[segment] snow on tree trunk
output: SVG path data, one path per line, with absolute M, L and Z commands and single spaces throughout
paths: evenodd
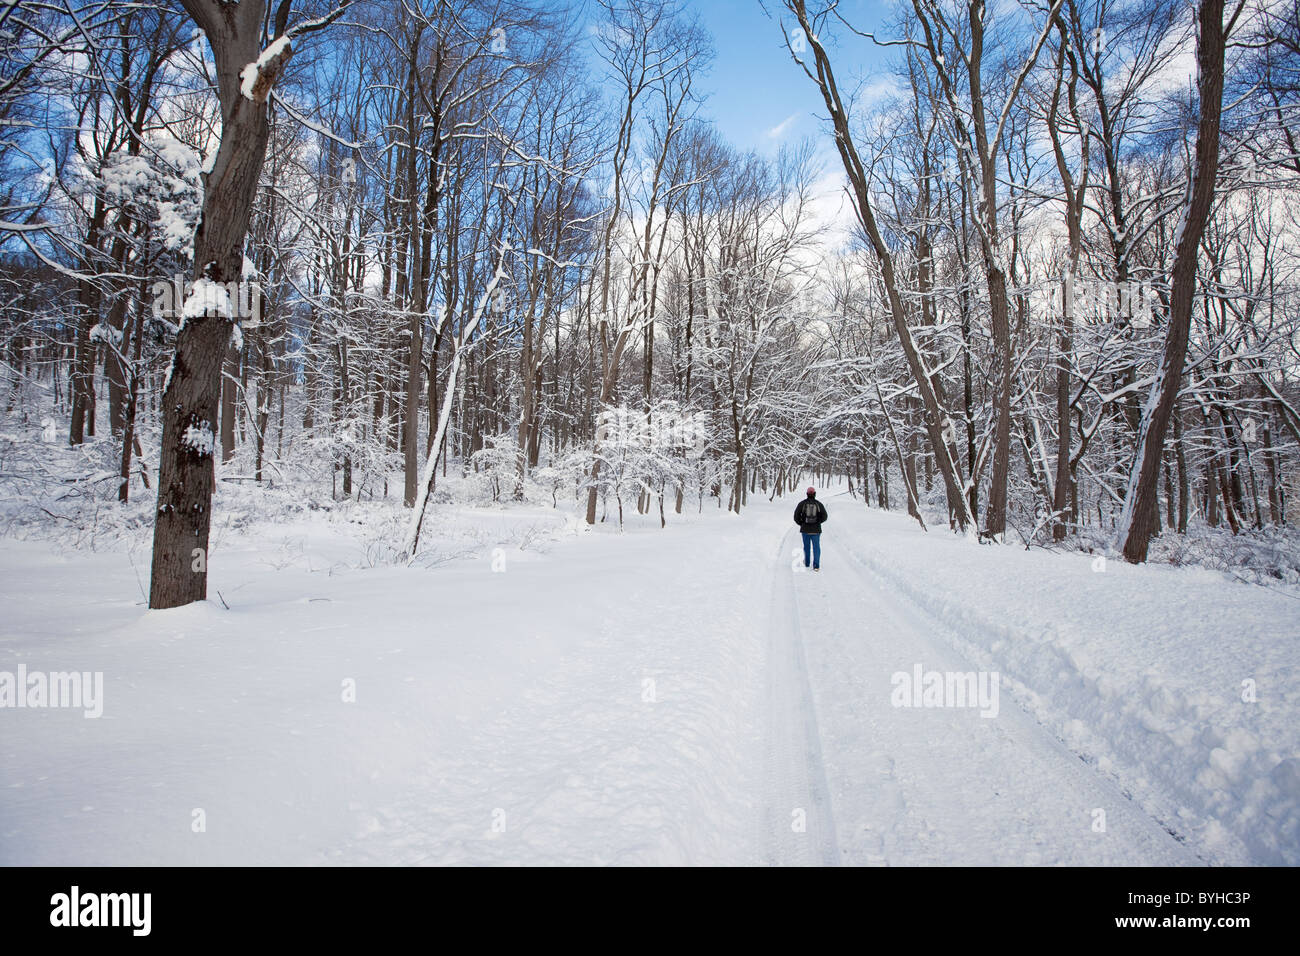
M 149 603 L 151 608 L 169 608 L 207 599 L 207 569 L 212 495 L 215 481 L 213 432 L 217 428 L 222 368 L 236 313 L 214 290 L 242 280 L 245 238 L 269 135 L 266 96 L 292 51 L 287 42 L 278 44 L 276 55 L 263 62 L 259 57 L 264 15 L 263 0 L 246 0 L 236 7 L 216 0 L 182 0 L 186 10 L 208 37 L 215 61 L 222 120 L 221 140 L 211 172 L 206 175 L 203 213 L 194 237 L 195 287 L 185 307 L 162 402 L 162 436 Z M 277 9 L 277 29 L 282 32 L 289 12 L 288 0 Z M 250 84 L 247 66 L 257 63 L 260 73 Z

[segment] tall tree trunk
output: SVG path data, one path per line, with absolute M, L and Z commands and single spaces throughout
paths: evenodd
M 925 429 L 950 502 L 957 503 L 955 520 L 963 531 L 974 527 L 955 459 L 945 434 L 947 421 L 908 326 L 906 310 L 896 277 L 893 257 L 879 229 L 870 197 L 867 171 L 857 150 L 850 126 L 849 114 L 842 101 L 829 57 L 813 26 L 804 0 L 787 0 L 787 6 L 796 17 L 814 57 L 812 69 L 800 61 L 808 75 L 818 85 L 834 125 L 836 146 L 853 190 L 856 210 L 878 261 L 894 327 L 925 410 Z
M 143 288 L 141 288 L 140 304 L 136 309 L 131 327 L 124 330 L 130 339 L 122 343 L 123 350 L 129 347 L 132 351 L 132 359 L 129 370 L 123 362 L 123 369 L 128 375 L 127 395 L 123 411 L 122 448 L 120 474 L 119 501 L 125 503 L 129 500 L 129 482 L 133 448 L 139 443 L 135 428 L 136 422 L 141 372 L 141 360 L 143 332 Z M 141 469 L 146 489 L 149 487 L 147 472 L 142 465 Z
M 235 449 L 235 430 L 237 382 L 235 376 L 238 369 L 239 354 L 232 348 L 228 348 L 221 379 L 220 432 L 220 441 L 222 452 L 221 460 L 224 465 L 233 459 Z
M 1178 534 L 1185 534 L 1188 526 L 1190 502 L 1190 480 L 1187 466 L 1185 444 L 1183 438 L 1182 416 L 1179 409 L 1175 406 L 1173 421 L 1176 460 L 1179 474 L 1177 530 Z
M 96 351 L 96 344 L 91 335 L 91 330 L 98 323 L 101 297 L 98 287 L 89 279 L 80 279 L 79 284 L 79 320 L 76 327 L 72 368 L 69 378 L 71 389 L 71 413 L 69 437 L 69 444 L 75 446 L 83 443 L 87 437 L 95 436 L 95 401 L 94 378 Z
M 1198 50 L 1200 108 L 1194 165 L 1185 214 L 1178 232 L 1170 285 L 1169 323 L 1161 366 L 1147 402 L 1118 531 L 1125 559 L 1132 563 L 1144 562 L 1159 519 L 1156 507 L 1159 471 L 1167 426 L 1180 389 L 1188 343 L 1195 290 L 1199 245 L 1213 200 L 1218 163 L 1220 114 L 1222 106 L 1225 37 L 1223 0 L 1203 0 L 1200 6 Z
M 182 323 L 163 396 L 159 486 L 153 547 L 150 608 L 168 608 L 206 599 L 208 553 L 214 473 L 213 455 L 222 369 L 234 317 L 233 307 L 229 315 L 211 314 L 187 316 Z M 267 96 L 292 51 L 285 39 L 261 64 L 259 58 L 264 9 L 264 0 L 245 0 L 236 6 L 215 0 L 182 0 L 184 7 L 207 36 L 213 50 L 222 118 L 222 136 L 212 171 L 206 175 L 204 206 L 194 241 L 196 279 L 225 284 L 241 282 L 245 239 L 269 135 Z M 276 10 L 275 34 L 284 33 L 291 0 L 283 0 Z M 241 72 L 255 63 L 251 97 L 243 96 Z

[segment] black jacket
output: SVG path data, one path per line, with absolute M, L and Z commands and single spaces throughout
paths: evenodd
M 814 534 L 820 534 L 822 530 L 821 525 L 828 520 L 827 512 L 824 506 L 814 498 L 807 498 L 796 506 L 794 514 L 794 522 L 800 525 L 801 533 Z M 814 512 L 810 506 L 816 507 Z

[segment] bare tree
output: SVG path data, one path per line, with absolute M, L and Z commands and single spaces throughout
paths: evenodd
M 293 51 L 291 40 L 319 29 L 338 17 L 350 0 L 342 0 L 331 14 L 289 28 L 292 0 L 281 0 L 271 17 L 264 0 L 246 0 L 235 7 L 220 0 L 182 0 L 184 7 L 207 37 L 213 52 L 222 119 L 221 140 L 205 183 L 204 206 L 194 241 L 195 289 L 185 306 L 163 398 L 163 426 L 149 604 L 153 608 L 174 607 L 206 598 L 215 440 L 222 367 L 235 316 L 228 291 L 243 281 L 244 245 L 269 133 L 267 99 Z M 271 39 L 265 50 L 261 46 L 264 35 Z
M 1223 0 L 1202 0 L 1199 8 L 1198 67 L 1199 114 L 1193 171 L 1189 182 L 1184 214 L 1176 235 L 1174 262 L 1170 273 L 1169 322 L 1160 368 L 1144 409 L 1135 458 L 1117 531 L 1125 559 L 1135 564 L 1146 561 L 1150 540 L 1158 529 L 1158 482 L 1167 428 L 1181 386 L 1195 296 L 1200 243 L 1214 198 L 1219 158 L 1219 130 L 1222 107 L 1225 39 L 1244 6 L 1240 4 L 1225 28 Z
M 802 39 L 812 51 L 813 63 L 811 67 L 797 54 L 790 36 L 786 33 L 787 47 L 806 75 L 816 83 L 826 104 L 835 133 L 835 142 L 851 186 L 856 212 L 878 261 L 893 324 L 926 413 L 925 427 L 938 469 L 945 484 L 955 523 L 964 531 L 974 528 L 975 522 L 970 511 L 955 455 L 949 443 L 952 436 L 950 419 L 943 413 L 930 376 L 913 338 L 892 255 L 878 224 L 871 196 L 869 176 L 856 145 L 849 118 L 822 35 L 828 11 L 815 16 L 810 14 L 805 0 L 787 0 L 785 5 L 797 18 Z

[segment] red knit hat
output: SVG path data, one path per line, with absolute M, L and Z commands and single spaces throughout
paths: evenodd
M 811 487 L 807 488 L 807 495 L 815 495 L 815 488 Z

